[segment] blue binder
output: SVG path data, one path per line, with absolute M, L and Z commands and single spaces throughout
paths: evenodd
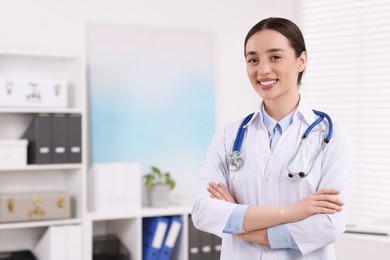
M 163 246 L 159 256 L 158 260 L 169 260 L 175 247 L 177 241 L 180 234 L 181 228 L 182 230 L 183 223 L 182 219 L 179 217 L 171 217 L 169 229 L 165 237 Z
M 157 260 L 161 250 L 166 232 L 168 228 L 169 222 L 168 218 L 158 217 L 153 218 L 145 218 L 143 221 L 143 260 Z

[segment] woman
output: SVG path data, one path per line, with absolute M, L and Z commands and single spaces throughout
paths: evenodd
M 301 148 L 297 151 L 302 137 L 311 124 L 319 118 L 299 93 L 299 87 L 307 61 L 306 47 L 301 31 L 293 22 L 282 18 L 269 18 L 259 22 L 247 34 L 244 45 L 248 76 L 253 87 L 263 100 L 259 110 L 245 122 L 245 131 L 240 151 L 244 164 L 240 167 L 231 164 L 235 160 L 230 157 L 235 139 L 243 119 L 227 125 L 216 133 L 211 144 L 201 173 L 193 208 L 192 218 L 196 227 L 204 231 L 215 234 L 223 238 L 221 260 L 234 259 L 336 259 L 332 243 L 345 231 L 346 213 L 343 209 L 344 201 L 348 201 L 354 169 L 354 160 L 351 140 L 346 128 L 338 124 L 334 124 L 333 135 L 329 131 L 330 122 L 324 120 L 314 126 Z

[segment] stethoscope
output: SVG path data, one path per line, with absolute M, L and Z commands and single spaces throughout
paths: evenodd
M 289 161 L 287 166 L 288 174 L 288 178 L 303 178 L 307 176 L 311 173 L 313 167 L 319 156 L 329 142 L 332 136 L 333 132 L 333 124 L 332 120 L 329 115 L 321 111 L 313 110 L 313 111 L 318 117 L 307 129 L 304 133 L 298 146 L 297 150 L 294 155 Z M 290 166 L 297 156 L 303 144 L 307 139 L 307 138 L 314 127 L 324 120 L 325 118 L 328 122 L 328 132 L 326 137 L 324 138 L 319 150 L 314 157 L 308 169 L 309 170 L 296 172 L 290 170 Z M 231 171 L 237 171 L 243 166 L 244 162 L 240 152 L 247 126 L 247 125 L 252 118 L 254 114 L 254 112 L 245 118 L 242 122 L 238 130 L 235 140 L 234 140 L 232 152 L 228 156 L 228 166 Z

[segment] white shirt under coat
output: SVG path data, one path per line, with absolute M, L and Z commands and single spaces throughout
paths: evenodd
M 237 205 L 232 203 L 216 199 L 211 199 L 207 188 L 210 182 L 220 182 L 229 188 L 230 192 L 239 204 L 250 205 L 275 205 L 283 206 L 292 204 L 312 193 L 322 188 L 334 188 L 342 191 L 338 196 L 342 201 L 347 202 L 350 195 L 354 169 L 354 153 L 350 134 L 344 126 L 334 122 L 334 131 L 331 140 L 315 164 L 310 175 L 302 179 L 292 179 L 288 177 L 287 164 L 295 153 L 302 136 L 311 123 L 315 121 L 316 117 L 308 103 L 302 97 L 294 115 L 292 124 L 280 138 L 272 154 L 269 145 L 268 130 L 264 128 L 261 112 L 257 111 L 248 125 L 241 151 L 244 161 L 244 166 L 235 172 L 229 171 L 227 163 L 227 156 L 232 150 L 233 143 L 242 120 L 227 125 L 219 130 L 215 135 L 209 148 L 206 160 L 202 168 L 193 207 L 192 218 L 196 227 L 201 230 L 223 237 L 221 256 L 221 260 L 262 259 L 268 260 L 273 259 L 283 260 L 296 259 L 318 260 L 322 259 L 327 260 L 336 259 L 333 244 L 338 237 L 345 231 L 346 217 L 346 205 L 343 211 L 333 214 L 317 214 L 299 222 L 285 224 L 300 250 L 286 249 L 269 249 L 269 247 L 245 241 L 223 232 L 230 215 Z M 297 161 L 290 166 L 291 170 L 302 171 L 311 161 L 311 157 L 315 155 L 327 132 L 326 119 L 312 130 L 305 145 L 305 150 L 299 154 Z

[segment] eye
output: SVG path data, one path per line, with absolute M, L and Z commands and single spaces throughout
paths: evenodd
M 255 58 L 248 58 L 247 61 L 247 63 L 253 63 L 257 62 L 257 59 Z
M 273 55 L 275 56 L 271 56 L 271 60 L 277 60 L 282 58 L 279 56 Z

